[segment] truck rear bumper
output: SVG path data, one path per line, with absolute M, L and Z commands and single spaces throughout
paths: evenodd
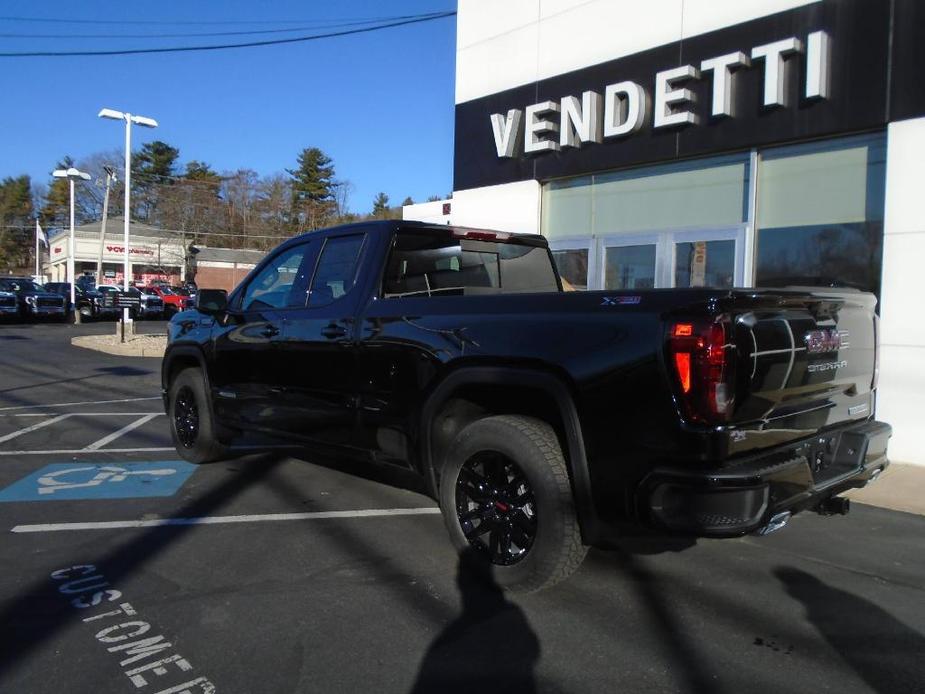
M 637 492 L 638 509 L 654 524 L 671 531 L 710 537 L 738 536 L 761 529 L 779 514 L 817 508 L 833 496 L 849 489 L 866 486 L 888 465 L 887 446 L 892 431 L 890 425 L 874 421 L 867 421 L 820 434 L 709 470 L 688 470 L 677 468 L 657 468 L 646 477 Z

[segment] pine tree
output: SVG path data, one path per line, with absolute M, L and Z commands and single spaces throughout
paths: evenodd
M 332 219 L 336 211 L 335 191 L 337 184 L 334 178 L 335 174 L 333 160 L 319 149 L 313 147 L 302 150 L 297 159 L 298 169 L 286 169 L 292 178 L 291 182 L 294 216 L 297 223 L 298 231 L 322 228 Z
M 389 196 L 383 192 L 379 192 L 375 198 L 373 203 L 372 216 L 379 219 L 386 219 L 389 215 Z
M 407 196 L 402 202 L 402 206 L 406 206 L 415 204 L 411 196 Z
M 6 270 L 28 266 L 33 242 L 34 210 L 31 189 L 31 181 L 28 174 L 14 178 L 9 177 L 0 182 L 0 269 Z
M 157 205 L 157 187 L 172 184 L 175 177 L 175 167 L 180 151 L 162 141 L 157 140 L 143 145 L 141 150 L 132 154 L 133 188 L 132 197 L 136 205 L 135 214 L 147 221 L 154 221 Z
M 44 228 L 63 227 L 69 224 L 69 214 L 70 200 L 69 183 L 66 178 L 52 178 L 46 192 L 43 206 L 39 214 L 40 223 Z M 57 164 L 55 169 L 68 169 L 75 165 L 74 160 L 69 156 L 65 156 Z

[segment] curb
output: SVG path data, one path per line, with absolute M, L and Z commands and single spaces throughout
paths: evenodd
M 855 502 L 892 510 L 921 515 L 925 515 L 925 466 L 905 463 L 891 463 L 877 481 L 867 487 L 850 491 L 844 495 Z
M 71 338 L 71 345 L 118 356 L 162 358 L 166 349 L 167 335 L 150 335 L 136 336 L 126 343 L 117 343 L 113 342 L 114 337 L 109 335 L 88 335 Z

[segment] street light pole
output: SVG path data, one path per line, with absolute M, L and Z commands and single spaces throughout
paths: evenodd
M 57 178 L 67 178 L 69 182 L 70 202 L 70 219 L 69 248 L 67 266 L 68 281 L 70 285 L 70 304 L 75 313 L 75 323 L 79 320 L 76 308 L 75 293 L 75 214 L 75 180 L 90 180 L 90 175 L 72 167 L 72 168 L 55 170 L 52 175 Z
M 130 235 L 130 198 L 131 176 L 130 168 L 131 162 L 131 125 L 134 123 L 144 127 L 154 128 L 159 125 L 154 119 L 104 108 L 99 112 L 98 117 L 125 121 L 125 176 L 124 183 L 125 187 L 124 202 L 124 237 L 123 241 L 124 249 L 123 289 L 127 293 L 129 289 L 130 259 L 129 251 Z M 129 323 L 129 310 L 126 306 L 123 310 L 123 326 Z

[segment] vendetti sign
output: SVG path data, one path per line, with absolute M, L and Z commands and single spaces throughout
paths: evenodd
M 825 0 L 518 86 L 456 105 L 454 189 L 460 190 L 530 179 L 542 181 L 638 165 L 713 154 L 882 127 L 888 120 L 888 82 L 890 3 Z M 569 42 L 582 41 L 579 35 L 551 37 L 539 50 L 556 51 Z
M 713 119 L 733 116 L 735 73 L 763 62 L 762 77 L 763 84 L 761 104 L 765 108 L 785 107 L 788 56 L 804 53 L 805 99 L 827 98 L 829 86 L 829 35 L 824 31 L 814 31 L 803 41 L 796 37 L 788 37 L 751 48 L 749 52 L 737 51 L 657 72 L 650 92 L 642 85 L 632 81 L 621 81 L 606 85 L 602 91 L 588 90 L 579 95 L 565 95 L 558 101 L 546 100 L 518 109 L 490 114 L 490 124 L 498 157 L 515 157 L 521 154 L 537 154 L 567 148 L 577 148 L 590 143 L 602 143 L 605 139 L 626 137 L 640 130 L 649 118 L 653 128 L 667 128 L 701 123 L 703 116 L 696 107 L 694 95 L 688 85 L 694 80 L 711 78 L 711 94 L 708 103 L 699 107 Z

